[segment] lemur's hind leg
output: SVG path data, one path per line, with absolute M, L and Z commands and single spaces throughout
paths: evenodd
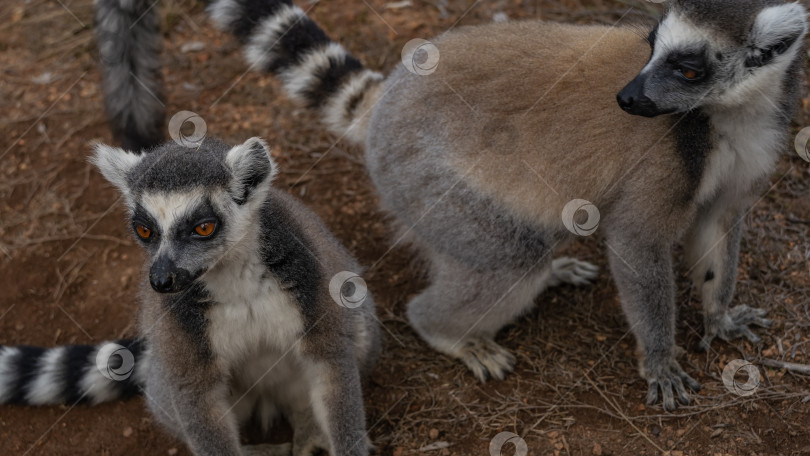
M 686 247 L 686 257 L 693 281 L 701 296 L 704 312 L 704 333 L 699 348 L 705 351 L 709 349 L 712 341 L 718 337 L 726 342 L 743 336 L 752 343 L 758 343 L 761 339 L 751 330 L 750 326 L 768 327 L 772 322 L 766 318 L 767 312 L 763 309 L 757 309 L 744 305 L 730 306 L 734 295 L 737 275 L 739 244 L 742 233 L 742 214 L 738 211 L 729 211 L 717 203 L 715 207 L 702 210 L 687 238 Z
M 514 368 L 514 358 L 511 353 L 493 341 L 498 331 L 531 308 L 537 295 L 550 285 L 565 283 L 581 284 L 595 276 L 596 266 L 566 258 L 542 262 L 530 270 L 512 271 L 476 270 L 444 254 L 428 253 L 431 261 L 432 283 L 408 304 L 408 318 L 420 336 L 436 350 L 461 360 L 482 381 L 492 378 L 501 379 Z

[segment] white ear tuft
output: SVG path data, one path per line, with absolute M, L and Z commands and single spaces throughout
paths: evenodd
M 97 167 L 105 178 L 122 192 L 126 197 L 129 192 L 129 187 L 127 181 L 127 173 L 133 168 L 143 159 L 143 155 L 131 153 L 121 148 L 106 145 L 99 143 L 94 146 L 94 155 L 90 157 L 90 161 Z
M 793 42 L 803 37 L 807 31 L 807 10 L 799 3 L 788 3 L 774 6 L 763 9 L 756 18 L 751 34 L 751 45 L 761 49 L 767 49 L 787 40 Z
M 278 171 L 277 165 L 270 155 L 270 151 L 265 141 L 258 137 L 254 137 L 249 139 L 242 144 L 234 147 L 227 152 L 225 162 L 232 172 L 233 180 L 230 186 L 231 193 L 234 199 L 238 204 L 242 204 L 250 198 L 256 188 L 271 183 Z

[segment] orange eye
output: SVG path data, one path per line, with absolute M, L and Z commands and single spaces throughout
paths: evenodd
M 136 232 L 141 238 L 146 239 L 150 238 L 151 234 L 151 230 L 148 228 L 142 225 L 138 225 L 137 227 L 136 225 Z
M 682 68 L 680 71 L 684 77 L 690 80 L 693 80 L 698 78 L 698 72 L 694 70 L 685 68 Z
M 210 222 L 206 222 L 198 225 L 194 228 L 195 233 L 200 236 L 206 237 L 211 235 L 214 231 L 215 227 L 215 223 Z

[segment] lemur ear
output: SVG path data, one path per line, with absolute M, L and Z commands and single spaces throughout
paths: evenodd
M 227 152 L 225 162 L 232 172 L 233 178 L 229 189 L 234 200 L 241 205 L 250 199 L 256 189 L 269 184 L 277 174 L 277 165 L 271 157 L 267 144 L 260 138 L 254 137 L 249 139 L 242 144 L 234 147 Z
M 776 57 L 786 52 L 797 41 L 803 38 L 807 31 L 807 10 L 800 3 L 788 3 L 763 9 L 758 15 L 752 28 L 749 40 L 749 54 L 746 61 L 746 67 L 760 67 L 769 63 Z
M 90 161 L 98 168 L 104 177 L 121 191 L 124 196 L 128 196 L 130 190 L 127 180 L 128 173 L 143 159 L 143 155 L 129 152 L 121 148 L 106 145 L 99 143 L 94 146 L 94 154 L 90 157 Z

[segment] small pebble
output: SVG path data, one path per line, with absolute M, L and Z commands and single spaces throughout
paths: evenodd
M 183 44 L 180 49 L 182 53 L 198 52 L 205 49 L 205 43 L 198 41 L 188 42 Z

